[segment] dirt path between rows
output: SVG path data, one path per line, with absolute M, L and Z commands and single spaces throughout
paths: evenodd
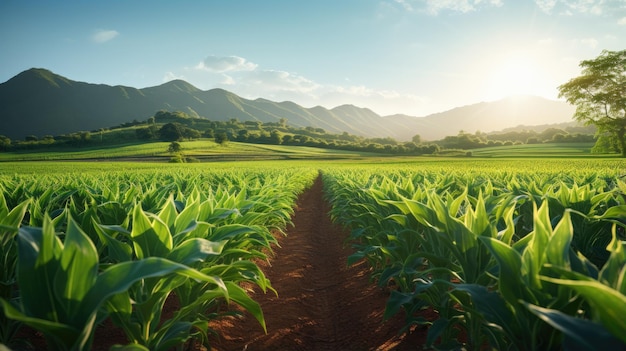
M 265 294 L 257 290 L 252 297 L 262 306 L 267 326 L 267 335 L 253 316 L 231 317 L 212 324 L 221 337 L 211 342 L 214 350 L 224 351 L 235 350 L 317 350 L 420 350 L 425 342 L 426 330 L 418 330 L 408 335 L 397 335 L 403 324 L 403 315 L 383 323 L 382 317 L 388 293 L 369 282 L 370 271 L 365 261 L 347 268 L 347 257 L 352 253 L 348 245 L 343 245 L 349 232 L 333 224 L 328 216 L 329 206 L 323 197 L 321 176 L 317 178 L 313 186 L 301 195 L 297 203 L 293 220 L 294 226 L 288 229 L 287 236 L 278 238 L 280 247 L 275 248 L 269 263 L 263 269 L 279 296 L 269 292 Z

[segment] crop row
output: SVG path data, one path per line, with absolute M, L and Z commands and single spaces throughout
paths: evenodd
M 274 234 L 283 231 L 289 223 L 296 196 L 313 181 L 316 172 L 310 169 L 237 171 L 165 170 L 159 171 L 61 174 L 6 175 L 0 178 L 0 253 L 3 269 L 0 278 L 0 343 L 7 345 L 17 342 L 14 335 L 22 324 L 43 332 L 50 350 L 90 350 L 96 328 L 107 318 L 124 331 L 128 343 L 116 348 L 138 350 L 165 350 L 179 348 L 192 339 L 208 344 L 208 321 L 226 310 L 223 306 L 231 301 L 254 315 L 265 329 L 265 322 L 261 309 L 240 283 L 247 282 L 259 287 L 264 291 L 273 290 L 269 281 L 254 261 L 265 258 L 275 240 Z M 163 308 L 172 298 L 179 307 L 172 315 L 163 315 Z
M 403 311 L 406 317 L 405 332 L 417 325 L 428 325 L 427 346 L 442 349 L 554 350 L 563 349 L 623 349 L 626 345 L 626 248 L 626 184 L 617 171 L 575 171 L 564 173 L 553 171 L 512 172 L 499 170 L 421 169 L 415 167 L 397 170 L 385 169 L 330 169 L 323 173 L 326 194 L 333 207 L 331 213 L 335 221 L 351 228 L 350 240 L 356 250 L 349 262 L 366 259 L 373 268 L 373 277 L 381 287 L 391 289 L 384 316 L 388 318 Z M 437 320 L 425 320 L 420 313 L 423 309 L 433 309 L 438 315 Z

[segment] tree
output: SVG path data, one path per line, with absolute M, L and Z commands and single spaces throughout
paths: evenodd
M 421 142 L 421 136 L 418 134 L 417 134 L 412 137 L 412 142 L 416 144 L 420 144 Z
M 198 139 L 201 137 L 201 133 L 197 130 L 192 128 L 183 128 L 182 131 L 183 137 L 187 138 L 188 139 Z
M 215 135 L 215 142 L 221 145 L 223 145 L 227 143 L 229 139 L 228 140 L 228 135 L 224 132 L 220 132 Z
M 160 138 L 166 141 L 177 141 L 182 140 L 183 134 L 181 126 L 177 123 L 168 123 L 163 125 L 159 131 Z
M 249 131 L 246 129 L 241 129 L 237 131 L 237 135 L 236 140 L 239 141 L 245 142 L 246 141 L 249 139 L 250 135 Z
M 273 144 L 279 145 L 283 143 L 283 135 L 280 131 L 276 130 L 273 130 L 270 134 L 270 143 Z
M 7 150 L 10 148 L 11 144 L 11 139 L 3 135 L 0 135 L 0 150 Z
M 594 124 L 598 129 L 598 133 L 608 133 L 614 136 L 619 146 L 622 156 L 626 158 L 626 50 L 618 51 L 603 50 L 601 54 L 595 59 L 582 61 L 580 65 L 583 74 L 558 87 L 560 97 L 564 97 L 571 104 L 576 106 L 575 119 L 588 125 Z
M 138 139 L 145 140 L 153 139 L 155 138 L 155 134 L 152 127 L 146 127 L 144 128 L 138 128 L 135 130 L 136 136 Z
M 170 153 L 177 153 L 181 151 L 182 150 L 182 146 L 178 142 L 174 141 L 170 143 L 167 150 Z

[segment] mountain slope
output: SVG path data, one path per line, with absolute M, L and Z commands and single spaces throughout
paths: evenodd
M 84 130 L 97 130 L 136 120 L 145 120 L 159 110 L 183 111 L 193 116 L 223 121 L 235 118 L 241 121 L 252 120 L 264 122 L 276 122 L 285 117 L 290 125 L 301 127 L 311 126 L 335 133 L 346 132 L 367 137 L 390 137 L 400 140 L 410 140 L 413 135 L 420 134 L 423 140 L 436 140 L 448 135 L 456 135 L 460 129 L 470 133 L 479 130 L 486 132 L 524 124 L 528 125 L 565 122 L 570 121 L 574 109 L 564 103 L 533 97 L 500 100 L 496 102 L 474 104 L 421 118 L 402 115 L 382 117 L 371 110 L 350 105 L 344 105 L 329 109 L 320 106 L 305 108 L 292 102 L 274 102 L 264 99 L 249 100 L 222 89 L 201 90 L 182 80 L 174 80 L 158 86 L 141 89 L 131 87 L 84 83 L 71 80 L 44 69 L 33 68 L 17 75 L 6 82 L 0 84 L 0 134 L 13 139 L 21 139 L 28 135 L 57 135 Z

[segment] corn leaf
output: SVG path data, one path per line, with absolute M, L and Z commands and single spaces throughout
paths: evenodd
M 55 233 L 49 217 L 45 215 L 43 228 L 25 227 L 20 228 L 18 236 L 18 283 L 20 287 L 20 295 L 24 311 L 27 316 L 39 318 L 55 322 L 59 321 L 59 314 L 53 292 L 54 277 L 59 267 L 58 259 L 61 255 L 62 245 Z
M 80 304 L 95 282 L 98 272 L 98 256 L 97 251 L 93 243 L 81 229 L 77 225 L 75 221 L 70 217 L 68 221 L 68 227 L 61 256 L 60 265 L 54 277 L 54 295 L 63 306 L 63 310 L 70 316 L 76 316 L 80 315 Z
M 544 321 L 562 332 L 565 336 L 563 347 L 566 350 L 596 350 L 600 351 L 607 350 L 622 350 L 626 349 L 626 343 L 609 333 L 603 325 L 585 319 L 573 317 L 556 310 L 545 308 L 527 303 L 523 303 L 529 310 Z
M 582 295 L 591 306 L 594 317 L 603 325 L 615 336 L 626 343 L 626 319 L 623 317 L 626 316 L 626 296 L 618 291 L 607 286 L 597 281 L 578 273 L 565 271 L 568 275 L 577 277 L 579 280 L 550 278 L 542 276 L 541 279 L 554 283 L 570 287 Z M 558 267 L 552 267 L 558 271 Z
M 189 266 L 193 263 L 204 260 L 209 255 L 220 255 L 227 241 L 215 242 L 199 238 L 192 238 L 183 242 L 172 250 L 166 257 L 172 261 L 180 263 Z
M 135 249 L 135 253 L 139 259 L 155 256 L 156 257 L 165 257 L 172 248 L 173 244 L 171 235 L 167 226 L 153 227 L 148 217 L 138 203 L 133 210 L 133 219 L 131 235 Z M 163 223 L 159 220 L 154 222 Z
M 228 294 L 231 300 L 241 306 L 247 311 L 252 314 L 262 327 L 267 334 L 267 329 L 262 310 L 259 304 L 247 295 L 244 289 L 232 282 L 226 282 L 226 286 L 228 290 Z

